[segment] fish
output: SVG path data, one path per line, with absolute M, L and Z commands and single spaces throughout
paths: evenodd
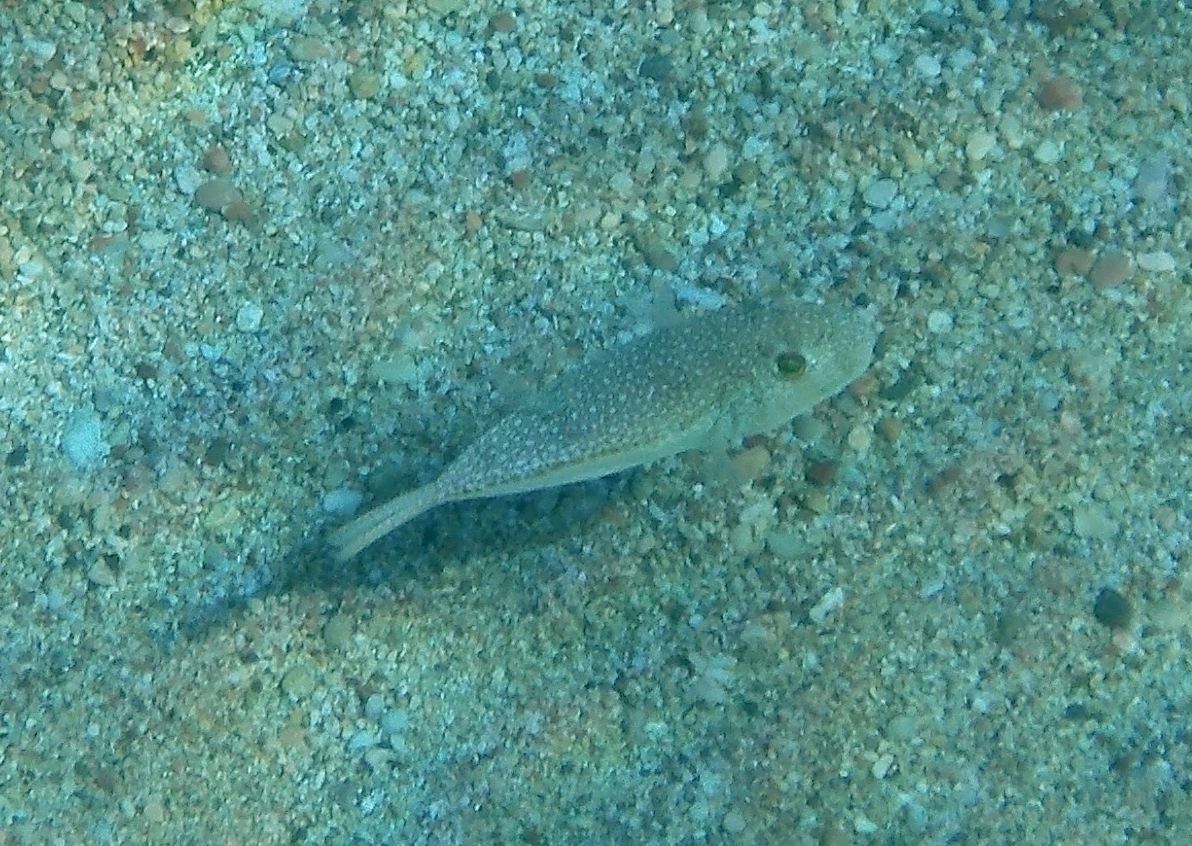
M 839 303 L 775 302 L 752 302 L 690 316 L 599 352 L 564 370 L 541 391 L 500 419 L 468 446 L 432 481 L 386 501 L 331 532 L 327 539 L 332 559 L 343 563 L 397 528 L 430 509 L 447 503 L 523 493 L 602 477 L 688 451 L 729 446 L 747 436 L 771 432 L 851 384 L 869 368 L 878 336 L 874 311 Z

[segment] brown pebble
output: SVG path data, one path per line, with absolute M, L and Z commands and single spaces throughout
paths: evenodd
M 1094 255 L 1090 250 L 1071 246 L 1063 248 L 1055 257 L 1055 270 L 1061 277 L 1086 276 L 1092 268 L 1094 260 Z
M 1096 258 L 1089 273 L 1089 278 L 1095 288 L 1102 289 L 1115 287 L 1129 280 L 1133 275 L 1134 267 L 1130 257 L 1118 250 L 1107 250 Z
M 877 377 L 872 373 L 865 373 L 852 382 L 848 387 L 849 393 L 857 399 L 862 399 L 874 392 L 878 385 Z
M 493 32 L 508 33 L 513 32 L 516 28 L 516 20 L 513 15 L 506 11 L 502 11 L 497 13 L 490 18 L 490 26 Z
M 204 155 L 202 164 L 205 169 L 218 176 L 225 176 L 230 172 L 232 167 L 230 158 L 225 148 L 221 145 L 217 143 L 210 145 Z
M 830 485 L 835 479 L 840 467 L 839 462 L 827 460 L 812 461 L 807 467 L 806 472 L 807 479 L 814 484 L 823 487 Z
M 880 420 L 877 425 L 878 434 L 886 441 L 890 443 L 896 442 L 903 430 L 903 424 L 899 419 L 892 417 L 885 417 Z
M 255 215 L 250 205 L 242 199 L 237 198 L 225 206 L 222 210 L 222 214 L 227 220 L 247 224 L 251 224 L 255 222 Z
M 529 185 L 530 179 L 529 172 L 525 169 L 518 169 L 510 172 L 510 181 L 512 186 L 516 189 L 521 190 L 525 188 Z
M 667 246 L 661 237 L 650 231 L 639 231 L 635 236 L 636 244 L 648 266 L 656 270 L 667 272 L 674 272 L 678 269 L 679 263 L 678 258 Z
M 1037 100 L 1042 107 L 1050 111 L 1075 111 L 1081 107 L 1083 99 L 1081 91 L 1072 80 L 1066 77 L 1059 76 L 1049 78 L 1043 82 L 1037 94 Z
M 203 183 L 195 190 L 194 199 L 199 206 L 209 211 L 221 211 L 231 203 L 241 199 L 241 194 L 234 184 L 230 180 L 223 178 L 216 178 Z
M 957 465 L 949 465 L 938 472 L 929 480 L 927 485 L 929 492 L 933 495 L 940 495 L 961 479 L 961 468 Z

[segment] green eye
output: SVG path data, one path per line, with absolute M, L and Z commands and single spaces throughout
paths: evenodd
M 776 358 L 776 363 L 779 374 L 786 378 L 792 379 L 800 377 L 806 372 L 807 366 L 807 360 L 801 353 L 795 352 L 787 351 L 779 354 Z

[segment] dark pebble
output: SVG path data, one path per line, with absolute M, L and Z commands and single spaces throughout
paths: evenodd
M 659 82 L 665 81 L 671 74 L 673 67 L 673 62 L 670 56 L 660 53 L 655 53 L 645 58 L 639 68 L 639 74 L 644 77 Z
M 1132 617 L 1132 607 L 1130 601 L 1119 592 L 1111 588 L 1104 588 L 1098 595 L 1094 603 L 1093 612 L 1095 619 L 1102 624 L 1113 629 L 1124 629 L 1129 625 Z

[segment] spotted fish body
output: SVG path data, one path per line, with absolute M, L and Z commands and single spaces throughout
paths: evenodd
M 841 306 L 796 303 L 779 305 L 751 304 L 690 318 L 595 355 L 560 375 L 530 402 L 502 419 L 461 453 L 435 481 L 389 500 L 335 531 L 329 539 L 336 559 L 345 560 L 420 513 L 447 502 L 525 492 L 602 476 L 689 450 L 731 443 L 743 437 L 773 429 L 835 393 L 862 374 L 871 361 L 877 333 L 870 313 Z

